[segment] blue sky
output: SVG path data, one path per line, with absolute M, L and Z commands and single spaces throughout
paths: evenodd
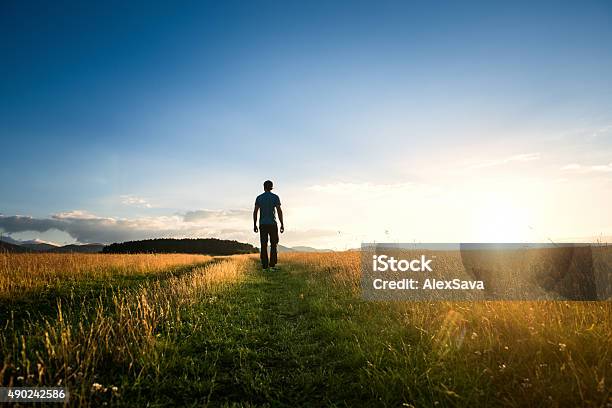
M 612 196 L 612 4 L 605 2 L 195 2 L 178 5 L 167 2 L 44 2 L 10 1 L 0 5 L 0 133 L 3 155 L 0 164 L 0 228 L 16 237 L 88 242 L 152 236 L 218 236 L 255 242 L 248 213 L 264 179 L 273 178 L 286 209 L 288 228 L 284 243 L 340 248 L 373 239 L 453 241 L 463 239 L 536 239 L 521 232 L 503 234 L 515 223 L 539 225 L 543 234 L 562 238 L 612 234 L 612 219 L 605 206 Z M 499 221 L 494 232 L 476 225 L 491 225 L 491 217 Z M 187 222 L 184 215 L 199 212 L 201 218 Z

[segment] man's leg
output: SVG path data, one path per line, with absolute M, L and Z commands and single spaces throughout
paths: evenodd
M 277 261 L 277 246 L 279 241 L 278 228 L 276 225 L 272 225 L 271 224 L 269 234 L 270 232 L 270 242 L 271 246 L 270 251 L 270 266 L 273 267 L 276 265 Z
M 268 236 L 268 232 L 265 227 L 266 226 L 260 225 L 259 229 L 260 231 L 260 257 L 263 270 L 268 268 L 268 256 L 267 252 Z

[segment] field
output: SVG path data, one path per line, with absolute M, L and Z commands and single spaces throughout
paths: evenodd
M 602 302 L 366 302 L 360 298 L 358 252 L 311 254 L 282 254 L 279 272 L 261 272 L 256 256 L 138 255 L 0 254 L 0 380 L 3 385 L 61 385 L 69 388 L 73 406 L 446 406 L 579 406 L 612 407 L 612 302 Z

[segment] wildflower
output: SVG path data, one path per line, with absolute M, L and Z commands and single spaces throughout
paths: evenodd
M 529 378 L 524 378 L 522 383 L 521 384 L 522 387 L 525 388 L 530 388 L 532 385 Z
M 559 344 L 559 351 L 564 352 L 567 346 L 567 345 L 563 343 L 559 343 L 558 346 Z
M 605 377 L 601 377 L 603 378 L 598 382 L 597 389 L 598 392 L 603 393 L 605 390 Z
M 92 389 L 95 391 L 97 391 L 101 389 L 102 389 L 102 385 L 98 383 L 93 383 L 92 385 Z

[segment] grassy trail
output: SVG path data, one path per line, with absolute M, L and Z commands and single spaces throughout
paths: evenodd
M 367 369 L 365 353 L 357 334 L 366 327 L 366 322 L 359 322 L 353 299 L 347 293 L 335 292 L 323 285 L 312 285 L 298 266 L 284 264 L 280 271 L 256 271 L 253 263 L 253 269 L 240 284 L 231 289 L 216 293 L 192 308 L 181 326 L 185 329 L 157 349 L 155 376 L 142 378 L 122 400 L 126 401 L 156 401 L 150 406 L 172 404 L 200 406 L 204 402 L 212 406 L 242 404 L 282 406 L 313 405 L 351 406 L 385 401 L 378 398 L 374 389 L 365 389 Z M 368 330 L 381 330 L 369 315 L 367 324 Z M 400 394 L 385 402 L 396 403 L 407 397 Z M 386 388 L 385 394 L 389 396 L 392 385 Z

